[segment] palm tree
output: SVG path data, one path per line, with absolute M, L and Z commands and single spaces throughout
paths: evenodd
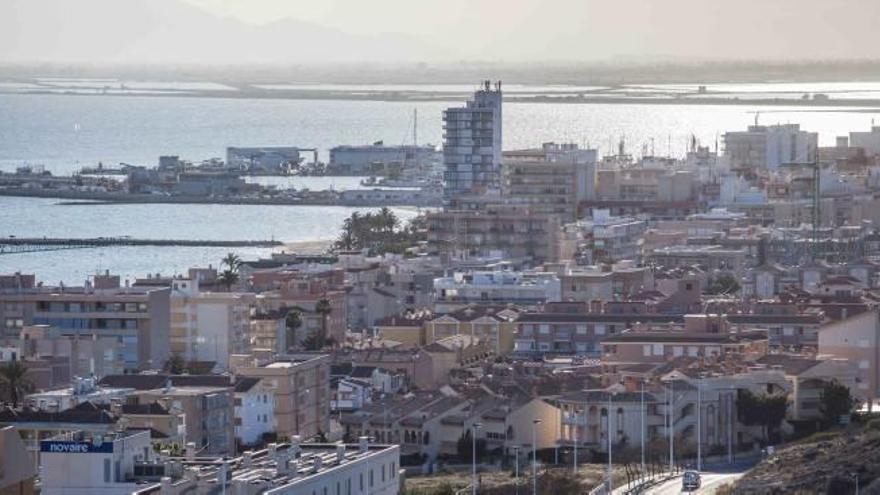
M 242 264 L 242 261 L 240 257 L 234 253 L 230 252 L 221 260 L 221 266 L 226 266 L 228 270 L 231 270 L 237 272 Z
M 20 396 L 25 394 L 33 388 L 32 384 L 26 377 L 28 370 L 20 361 L 12 361 L 0 367 L 0 382 L 5 383 L 9 397 L 14 409 L 18 406 Z
M 239 275 L 237 270 L 227 269 L 220 273 L 217 280 L 226 286 L 227 291 L 231 291 L 231 287 L 236 284 L 239 280 Z
M 333 310 L 330 302 L 327 298 L 322 298 L 316 302 L 314 311 L 321 316 L 321 333 L 318 340 L 322 347 L 326 341 L 327 337 L 327 319 Z
M 289 348 L 295 341 L 296 330 L 302 326 L 302 318 L 299 310 L 294 309 L 287 312 L 285 319 L 285 323 L 287 331 L 286 348 Z
M 398 226 L 399 222 L 395 214 L 387 207 L 383 207 L 379 212 L 378 217 L 379 222 L 379 226 L 381 230 L 387 233 L 392 231 Z

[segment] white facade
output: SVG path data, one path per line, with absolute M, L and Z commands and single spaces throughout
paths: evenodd
M 222 371 L 228 368 L 230 354 L 240 354 L 248 351 L 247 338 L 249 331 L 249 311 L 255 299 L 253 294 L 200 292 L 198 280 L 190 279 L 177 279 L 172 282 L 171 303 L 171 354 L 180 354 L 184 359 L 194 361 L 212 361 L 216 363 L 216 369 Z
M 372 384 L 364 380 L 353 378 L 348 378 L 339 380 L 331 403 L 331 411 L 355 411 L 360 409 L 366 404 L 371 402 Z
M 148 431 L 136 431 L 90 437 L 74 435 L 41 441 L 40 474 L 43 495 L 127 495 L 140 488 L 133 480 L 135 463 L 154 461 Z
M 748 131 L 728 132 L 724 134 L 725 154 L 730 160 L 730 165 L 734 168 L 741 166 L 761 167 L 773 171 L 778 170 L 780 165 L 787 164 L 808 164 L 813 163 L 818 144 L 818 134 L 802 131 L 798 124 L 780 124 L 782 125 L 762 126 L 757 125 L 749 126 Z
M 438 311 L 443 312 L 441 306 L 445 303 L 452 303 L 456 304 L 476 302 L 520 302 L 527 303 L 561 301 L 561 285 L 558 277 L 555 273 L 541 272 L 531 273 L 499 271 L 465 273 L 459 272 L 450 277 L 434 278 L 435 304 Z
M 444 128 L 444 143 L 443 150 L 445 171 L 444 176 L 446 198 L 464 194 L 479 194 L 499 191 L 502 154 L 502 95 L 500 82 L 496 83 L 493 89 L 490 81 L 484 81 L 481 89 L 475 92 L 472 100 L 467 102 L 465 107 L 448 108 L 443 114 Z
M 60 412 L 74 407 L 83 402 L 90 402 L 97 405 L 108 405 L 115 399 L 121 400 L 135 390 L 128 388 L 116 388 L 98 387 L 96 377 L 84 378 L 74 376 L 72 386 L 70 387 L 30 394 L 25 397 L 24 403 L 31 408 L 48 412 Z
M 264 434 L 276 431 L 275 418 L 275 396 L 269 388 L 262 385 L 262 380 L 246 391 L 236 391 L 234 410 L 235 422 L 234 431 L 236 439 L 243 445 L 252 445 L 261 441 Z

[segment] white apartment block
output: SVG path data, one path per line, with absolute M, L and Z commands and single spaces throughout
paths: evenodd
M 446 198 L 460 195 L 477 194 L 500 190 L 500 173 L 502 157 L 502 94 L 500 81 L 495 83 L 494 90 L 490 81 L 484 81 L 481 88 L 475 92 L 473 98 L 463 107 L 448 108 L 443 112 L 444 142 L 443 151 L 445 191 Z
M 736 168 L 744 166 L 762 168 L 772 171 L 777 171 L 781 165 L 790 164 L 809 164 L 813 163 L 818 145 L 818 133 L 813 133 L 800 130 L 799 124 L 781 124 L 769 126 L 761 126 L 757 125 L 749 126 L 747 131 L 728 132 L 724 134 L 725 154 L 729 159 L 731 168 Z
M 197 279 L 176 279 L 172 282 L 170 344 L 172 354 L 178 354 L 188 361 L 211 361 L 216 363 L 216 370 L 228 370 L 230 354 L 242 354 L 249 350 L 248 340 L 250 323 L 250 309 L 255 302 L 255 295 L 246 293 L 201 292 Z

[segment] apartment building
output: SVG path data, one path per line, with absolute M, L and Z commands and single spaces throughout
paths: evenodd
M 253 284 L 260 287 L 274 287 L 260 293 L 257 298 L 258 311 L 267 312 L 273 311 L 285 314 L 289 310 L 294 309 L 300 313 L 302 324 L 295 336 L 295 342 L 287 342 L 288 346 L 301 342 L 306 336 L 322 331 L 326 333 L 325 337 L 341 343 L 345 340 L 347 313 L 345 278 L 343 270 L 320 267 L 313 270 L 297 270 L 287 269 L 256 271 L 250 277 Z M 315 310 L 319 303 L 324 300 L 328 301 L 330 310 L 326 315 Z
M 582 150 L 575 144 L 544 143 L 541 148 L 524 150 L 509 151 L 503 152 L 502 181 L 502 195 L 512 202 L 529 205 L 534 212 L 560 215 L 564 221 L 575 221 L 578 217 L 580 202 L 593 199 L 595 192 L 596 150 Z
M 848 360 L 856 364 L 858 368 L 858 381 L 853 394 L 865 400 L 872 400 L 880 397 L 880 350 L 880 313 L 876 308 L 856 315 L 827 323 L 820 328 L 818 334 L 818 354 Z
M 445 183 L 444 196 L 450 198 L 461 195 L 478 194 L 500 190 L 500 174 L 502 159 L 502 94 L 500 81 L 493 86 L 490 81 L 483 81 L 471 100 L 467 101 L 465 106 L 448 108 L 443 113 L 444 140 L 443 145 L 444 179 Z
M 115 375 L 104 377 L 99 383 L 104 387 L 133 389 L 127 400 L 127 404 L 147 405 L 158 402 L 166 409 L 184 413 L 186 427 L 186 441 L 194 443 L 198 449 L 208 454 L 231 454 L 235 452 L 234 433 L 235 414 L 233 385 L 227 375 L 192 375 L 132 374 L 130 375 Z
M 234 413 L 235 421 L 234 430 L 236 442 L 240 446 L 254 445 L 263 441 L 268 434 L 275 432 L 275 395 L 263 379 L 252 377 L 237 377 L 234 386 Z
M 428 231 L 428 244 L 434 250 L 451 259 L 458 259 L 495 254 L 505 252 L 510 258 L 528 258 L 538 261 L 556 261 L 559 256 L 559 237 L 560 221 L 558 216 L 532 212 L 527 206 L 507 204 L 491 204 L 480 210 L 455 210 L 429 213 L 427 217 Z
M 585 313 L 579 312 L 555 312 L 552 308 L 545 312 L 528 312 L 520 315 L 516 323 L 517 329 L 514 338 L 514 352 L 521 355 L 570 354 L 597 357 L 602 355 L 602 344 L 608 337 L 620 334 L 638 323 L 666 325 L 683 321 L 682 315 Z
M 217 371 L 225 371 L 228 367 L 229 355 L 246 353 L 250 348 L 249 336 L 250 312 L 256 301 L 255 295 L 251 293 L 221 292 L 207 292 L 200 290 L 198 279 L 174 279 L 171 284 L 170 352 L 179 355 L 188 361 L 214 362 Z
M 680 357 L 705 358 L 720 360 L 734 356 L 756 359 L 768 353 L 767 336 L 760 332 L 745 334 L 701 333 L 667 331 L 631 331 L 608 337 L 601 341 L 603 361 L 610 364 L 664 363 Z
M 778 124 L 769 126 L 755 125 L 749 126 L 746 131 L 727 132 L 723 136 L 725 150 L 724 154 L 729 160 L 732 168 L 756 168 L 774 171 L 778 170 L 780 165 L 803 164 L 812 164 L 818 149 L 818 133 L 813 133 L 800 130 L 799 124 Z
M 126 371 L 133 371 L 160 368 L 169 357 L 170 289 L 166 287 L 121 287 L 119 276 L 105 274 L 96 276 L 82 287 L 58 287 L 36 286 L 34 277 L 17 277 L 18 282 L 12 287 L 4 283 L 4 288 L 0 292 L 0 322 L 7 337 L 17 338 L 25 325 L 48 325 L 59 329 L 62 335 L 69 336 L 104 338 L 114 338 L 122 342 L 121 357 Z
M 275 408 L 274 410 L 276 431 L 280 438 L 299 434 L 304 440 L 329 432 L 330 394 L 330 361 L 327 355 L 316 353 L 301 353 L 276 355 L 262 354 L 236 355 L 231 358 L 233 372 L 238 376 L 261 379 L 263 386 L 274 395 Z
M 447 313 L 471 304 L 488 304 L 509 303 L 521 305 L 532 305 L 540 303 L 560 301 L 561 294 L 560 279 L 553 273 L 541 272 L 481 271 L 455 272 L 452 276 L 437 278 L 433 280 L 434 294 L 434 308 L 437 313 Z

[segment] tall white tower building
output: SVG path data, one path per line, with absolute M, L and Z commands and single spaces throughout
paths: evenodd
M 464 107 L 449 108 L 443 112 L 444 130 L 444 144 L 445 186 L 444 191 L 446 199 L 461 195 L 496 193 L 500 190 L 500 174 L 502 154 L 502 102 L 501 81 L 496 82 L 493 87 L 490 81 L 486 80 Z

